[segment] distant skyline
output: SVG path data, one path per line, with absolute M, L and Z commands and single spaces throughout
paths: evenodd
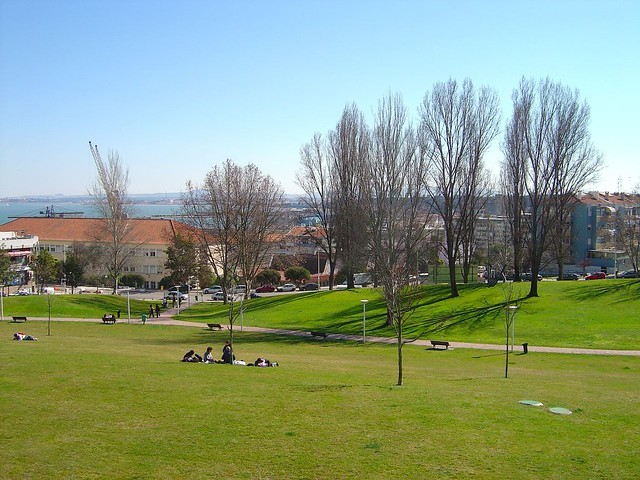
M 0 197 L 31 195 L 85 195 L 95 181 L 95 168 L 87 142 L 97 143 L 103 157 L 116 150 L 130 173 L 130 194 L 182 192 L 188 179 L 199 185 L 208 171 L 228 158 L 240 165 L 253 163 L 280 183 L 287 194 L 301 192 L 295 182 L 300 147 L 317 132 L 324 134 L 334 128 L 346 104 L 355 103 L 371 123 L 379 100 L 389 93 L 400 93 L 415 124 L 418 120 L 417 107 L 436 82 L 471 79 L 476 87 L 487 84 L 500 94 L 503 126 L 511 114 L 511 93 L 523 76 L 537 79 L 548 77 L 578 90 L 591 107 L 592 141 L 603 154 L 605 166 L 599 180 L 587 190 L 630 191 L 640 183 L 637 139 L 640 104 L 640 2 L 633 0 L 593 1 L 384 1 L 251 1 L 159 0 L 155 1 L 95 0 L 0 0 Z M 501 158 L 499 136 L 485 161 L 496 176 Z

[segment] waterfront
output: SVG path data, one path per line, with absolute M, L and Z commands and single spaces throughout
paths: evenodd
M 90 218 L 99 216 L 95 207 L 89 202 L 56 202 L 49 199 L 41 201 L 30 201 L 10 202 L 4 201 L 0 203 L 0 225 L 10 221 L 16 217 L 20 217 L 45 216 L 47 210 L 52 208 L 56 216 L 65 216 Z M 154 203 L 139 203 L 133 202 L 131 206 L 133 218 L 140 218 L 170 217 L 178 214 L 180 207 L 179 203 L 166 204 Z M 74 212 L 82 212 L 77 214 Z

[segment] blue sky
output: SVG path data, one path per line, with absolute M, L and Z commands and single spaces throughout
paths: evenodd
M 348 1 L 65 0 L 51 1 L 0 0 L 0 197 L 39 194 L 86 194 L 96 175 L 87 141 L 97 144 L 104 158 L 110 150 L 117 150 L 130 173 L 130 193 L 182 192 L 188 179 L 198 184 L 213 167 L 228 158 L 239 164 L 254 163 L 281 183 L 286 193 L 298 193 L 295 183 L 300 147 L 316 133 L 334 129 L 345 105 L 354 101 L 370 120 L 379 100 L 388 93 L 401 93 L 414 120 L 420 101 L 436 82 L 469 77 L 476 86 L 489 85 L 499 92 L 504 124 L 511 111 L 511 93 L 522 76 L 553 79 L 578 90 L 591 107 L 593 141 L 603 154 L 606 166 L 594 190 L 629 190 L 640 182 L 638 150 L 640 99 L 640 1 Z M 495 173 L 501 157 L 498 140 L 486 160 Z

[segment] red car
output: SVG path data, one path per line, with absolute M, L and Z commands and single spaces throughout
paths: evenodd
M 263 285 L 255 289 L 256 293 L 268 293 L 276 291 L 276 289 L 274 286 L 270 285 L 266 284 L 268 285 Z
M 606 278 L 606 274 L 603 272 L 595 272 L 585 277 L 587 278 L 584 279 L 589 280 L 604 279 Z

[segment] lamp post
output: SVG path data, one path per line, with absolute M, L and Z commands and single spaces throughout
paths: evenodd
M 318 288 L 320 288 L 320 256 L 319 258 L 320 253 L 320 249 L 318 249 L 316 250 L 317 262 L 317 278 Z
M 130 301 L 130 293 L 128 289 L 127 292 L 127 310 L 128 322 L 126 323 L 130 323 L 131 318 Z
M 369 300 L 363 299 L 361 301 L 363 308 L 363 343 L 367 342 L 366 341 L 366 305 L 368 301 Z
M 518 307 L 515 305 L 510 305 L 508 308 L 510 313 L 511 319 L 512 340 L 511 349 L 512 354 L 514 350 L 515 336 L 515 317 L 516 311 Z

